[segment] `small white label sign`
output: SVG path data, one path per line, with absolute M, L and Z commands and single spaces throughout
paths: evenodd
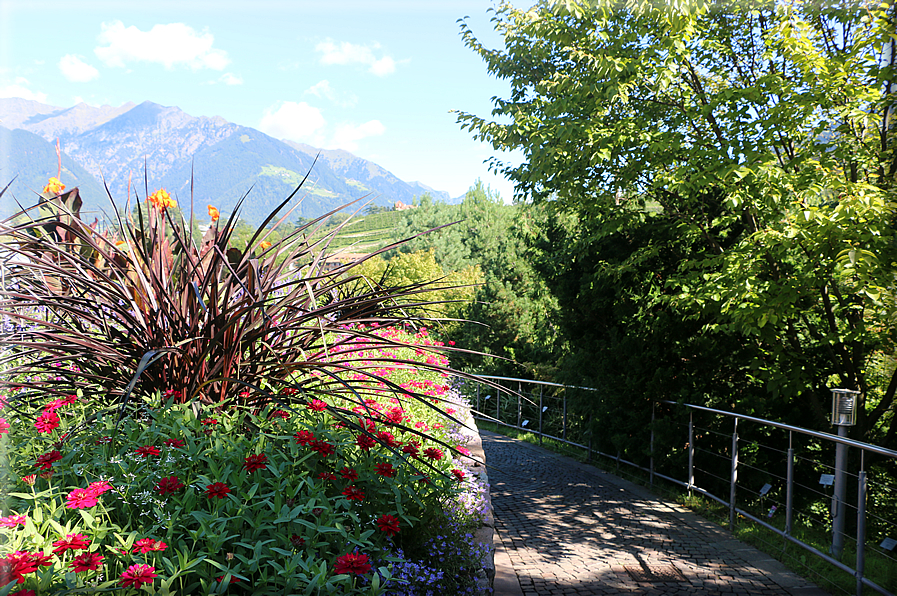
M 834 474 L 822 474 L 820 477 L 819 484 L 826 486 L 831 486 L 834 482 Z

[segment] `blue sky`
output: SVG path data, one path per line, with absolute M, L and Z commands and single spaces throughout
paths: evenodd
M 458 197 L 479 177 L 510 200 L 512 184 L 489 172 L 484 160 L 495 154 L 491 146 L 476 141 L 457 125 L 453 109 L 489 117 L 492 96 L 508 97 L 508 85 L 487 75 L 484 62 L 461 42 L 457 20 L 465 16 L 477 36 L 490 47 L 502 47 L 491 23 L 493 0 L 270 0 L 205 2 L 200 0 L 82 1 L 0 0 L 0 97 L 21 97 L 67 108 L 81 101 L 94 105 L 151 102 L 177 107 L 194 116 L 215 116 L 271 134 L 325 148 L 343 148 L 383 166 L 404 180 L 417 180 Z

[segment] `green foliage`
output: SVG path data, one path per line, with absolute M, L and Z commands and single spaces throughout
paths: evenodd
M 894 179 L 897 170 L 891 126 L 894 8 L 884 3 L 668 3 L 595 1 L 542 2 L 528 11 L 504 3 L 496 10 L 495 26 L 506 42 L 503 50 L 486 49 L 462 23 L 462 37 L 486 62 L 489 72 L 511 83 L 508 98 L 495 98 L 494 121 L 460 112 L 460 124 L 498 149 L 524 151 L 522 165 L 491 164 L 515 180 L 517 197 L 546 206 L 551 224 L 533 235 L 538 267 L 559 302 L 565 339 L 572 346 L 566 369 L 601 386 L 636 388 L 648 379 L 644 394 L 714 398 L 766 415 L 824 426 L 829 385 L 860 389 L 864 396 L 856 436 L 888 445 L 897 444 L 897 425 L 892 424 L 897 376 L 875 387 L 868 382 L 871 362 L 894 351 L 892 288 L 896 261 Z M 609 357 L 617 362 L 597 371 L 582 365 Z

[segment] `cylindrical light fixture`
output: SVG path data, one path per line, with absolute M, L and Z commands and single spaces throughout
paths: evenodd
M 831 421 L 832 425 L 841 426 L 853 426 L 856 422 L 856 413 L 860 391 L 845 389 L 832 389 L 832 416 Z

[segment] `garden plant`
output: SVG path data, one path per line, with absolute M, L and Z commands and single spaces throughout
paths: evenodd
M 134 593 L 183 594 L 474 594 L 483 552 L 471 538 L 484 513 L 483 486 L 465 467 L 467 404 L 452 391 L 445 345 L 396 305 L 422 289 L 384 288 L 351 272 L 352 266 L 325 269 L 327 238 L 308 243 L 323 217 L 272 243 L 265 236 L 289 215 L 287 198 L 261 226 L 243 251 L 228 245 L 232 226 L 210 205 L 212 224 L 200 240 L 191 221 L 173 216 L 175 201 L 161 189 L 112 227 L 82 221 L 77 188 L 68 192 L 53 178 L 37 205 L 4 222 L 0 232 L 9 259 L 0 304 L 5 321 L 0 376 L 3 493 L 0 510 L 0 594 Z

